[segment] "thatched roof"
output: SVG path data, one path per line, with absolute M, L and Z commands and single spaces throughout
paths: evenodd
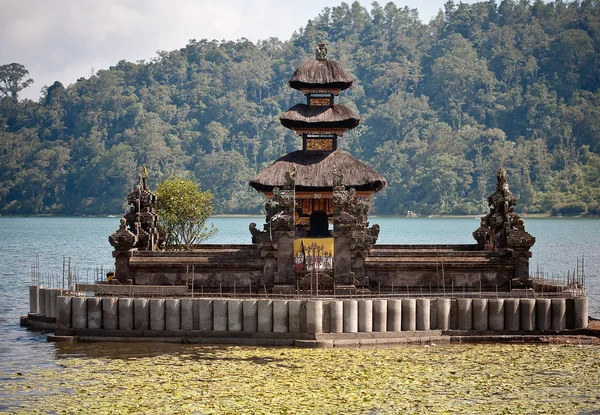
M 353 80 L 347 75 L 343 69 L 337 62 L 330 60 L 308 60 L 303 63 L 296 71 L 290 80 L 289 85 L 293 88 L 299 90 L 303 89 L 322 88 L 334 88 L 344 90 L 352 86 Z
M 349 154 L 340 150 L 329 153 L 299 151 L 290 153 L 278 159 L 270 166 L 261 171 L 249 184 L 258 191 L 272 191 L 274 187 L 282 187 L 285 183 L 285 175 L 294 165 L 296 169 L 296 191 L 332 191 L 334 167 L 344 175 L 343 183 L 348 188 L 352 187 L 359 191 L 379 191 L 387 185 L 386 180 L 374 170 Z
M 305 104 L 298 104 L 280 116 L 280 120 L 283 126 L 291 129 L 298 128 L 336 127 L 352 129 L 359 125 L 360 121 L 359 117 L 349 108 L 343 105 L 337 104 L 331 107 L 323 107 L 309 106 Z

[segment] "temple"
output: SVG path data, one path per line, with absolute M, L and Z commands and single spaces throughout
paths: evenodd
M 158 285 L 183 286 L 208 292 L 249 291 L 296 295 L 349 295 L 375 292 L 384 294 L 396 291 L 444 292 L 456 289 L 463 291 L 508 291 L 515 287 L 529 287 L 529 260 L 535 239 L 525 231 L 523 220 L 514 212 L 516 197 L 510 192 L 506 172 L 499 169 L 496 189 L 488 199 L 490 210 L 473 234 L 476 243 L 467 245 L 378 245 L 379 225 L 370 225 L 368 216 L 373 195 L 386 187 L 386 180 L 373 169 L 337 147 L 345 133 L 360 124 L 359 116 L 346 106 L 336 103 L 336 97 L 352 86 L 353 81 L 338 63 L 328 58 L 325 43 L 319 43 L 315 59 L 304 61 L 289 81 L 289 87 L 302 91 L 307 103 L 298 103 L 280 116 L 280 123 L 302 137 L 302 148 L 281 157 L 260 173 L 248 184 L 265 195 L 265 221 L 263 225 L 249 224 L 251 244 L 227 245 L 203 244 L 188 252 L 161 250 L 154 207 L 157 198 L 148 188 L 145 169 L 140 173 L 139 182 L 127 199 L 131 210 L 122 220 L 120 229 L 108 238 L 113 246 L 117 279 L 122 283 L 138 285 Z

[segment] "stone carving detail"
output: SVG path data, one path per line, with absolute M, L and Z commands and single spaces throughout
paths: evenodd
M 156 196 L 148 187 L 147 183 L 148 173 L 146 167 L 143 166 L 138 177 L 138 182 L 132 192 L 128 194 L 127 201 L 130 206 L 130 211 L 126 214 L 122 220 L 125 220 L 129 232 L 135 236 L 136 241 L 134 247 L 140 250 L 155 250 L 159 244 L 159 234 L 157 225 L 158 217 L 154 211 L 157 200 Z M 112 235 L 117 235 L 121 230 Z
M 295 168 L 286 174 L 286 183 L 283 190 L 276 187 L 273 190 L 274 197 L 265 203 L 266 221 L 263 232 L 259 230 L 254 222 L 250 224 L 249 229 L 252 236 L 252 243 L 258 244 L 269 242 L 276 242 L 282 234 L 294 231 L 294 196 Z M 290 186 L 292 189 L 285 189 Z
M 369 250 L 377 240 L 380 230 L 379 225 L 374 225 L 369 229 L 368 215 L 370 208 L 370 204 L 367 200 L 356 197 L 356 192 L 353 187 L 348 190 L 344 190 L 342 173 L 334 169 L 334 230 L 336 234 L 344 234 L 352 238 L 352 249 Z
M 125 218 L 120 218 L 120 225 L 119 229 L 109 236 L 109 242 L 115 249 L 124 250 L 128 250 L 134 247 L 137 241 L 136 235 L 131 232 L 127 230 L 127 222 Z
M 316 59 L 319 60 L 327 60 L 327 48 L 325 42 L 324 43 L 323 41 L 319 43 L 317 48 L 316 51 Z
M 488 204 L 490 208 L 489 214 L 481 218 L 481 222 L 480 226 L 472 235 L 477 242 L 480 249 L 497 250 L 512 249 L 526 251 L 530 249 L 535 242 L 535 238 L 525 231 L 524 223 L 521 217 L 514 212 L 514 206 L 516 203 L 516 198 L 509 189 L 506 171 L 501 167 L 497 174 L 497 183 L 495 191 L 488 198 Z

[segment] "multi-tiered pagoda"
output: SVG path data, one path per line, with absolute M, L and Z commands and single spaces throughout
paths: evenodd
M 330 278 L 322 277 L 321 282 L 334 280 L 352 286 L 356 278 L 364 272 L 363 261 L 378 235 L 378 226 L 368 227 L 369 202 L 372 195 L 387 186 L 385 179 L 375 171 L 354 157 L 338 148 L 338 140 L 348 131 L 360 125 L 359 117 L 347 106 L 335 103 L 335 98 L 343 91 L 351 87 L 353 81 L 338 63 L 328 59 L 325 44 L 321 42 L 317 50 L 316 59 L 304 62 L 296 71 L 289 82 L 291 87 L 302 92 L 308 102 L 295 105 L 280 117 L 282 125 L 296 132 L 302 139 L 302 149 L 287 154 L 259 173 L 249 184 L 257 190 L 265 193 L 267 218 L 262 233 L 252 223 L 253 242 L 259 244 L 264 257 L 271 255 L 273 259 L 274 281 L 282 290 L 299 288 L 297 278 L 320 271 Z M 290 279 L 294 274 L 296 281 Z

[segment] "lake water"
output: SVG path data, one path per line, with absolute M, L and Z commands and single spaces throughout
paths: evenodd
M 47 285 L 62 279 L 63 257 L 70 258 L 72 269 L 76 271 L 80 279 L 93 281 L 96 270 L 101 268 L 105 270 L 114 267 L 108 236 L 118 228 L 120 218 L 80 218 L 0 217 L 0 239 L 3 243 L 0 249 L 0 387 L 17 366 L 22 373 L 45 367 L 55 367 L 58 352 L 56 344 L 46 343 L 45 335 L 19 327 L 19 317 L 28 312 L 28 292 L 27 287 L 30 283 L 31 266 L 38 254 L 40 267 Z M 589 297 L 590 316 L 600 317 L 600 219 L 537 219 L 525 219 L 526 230 L 536 237 L 530 271 L 534 272 L 538 264 L 547 272 L 562 276 L 576 268 L 577 258 L 585 257 L 586 284 Z M 378 223 L 381 227 L 379 242 L 404 244 L 473 243 L 471 233 L 479 226 L 479 221 L 472 218 L 448 219 L 412 219 L 380 217 L 371 219 L 371 223 Z M 248 227 L 250 222 L 262 223 L 265 217 L 234 217 L 230 218 L 214 218 L 213 222 L 221 230 L 209 243 L 250 243 Z M 2 410 L 2 392 L 0 392 L 0 413 Z

